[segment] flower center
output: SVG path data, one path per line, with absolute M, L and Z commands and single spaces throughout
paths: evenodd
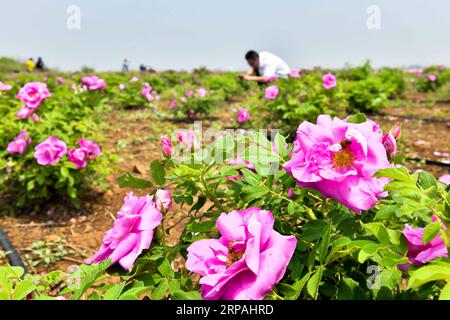
M 352 151 L 347 147 L 351 144 L 351 141 L 347 140 L 343 140 L 340 144 L 342 148 L 340 150 L 333 154 L 333 161 L 334 167 L 339 169 L 346 168 L 350 167 L 353 164 L 354 158 Z
M 229 267 L 235 262 L 239 261 L 243 256 L 244 254 L 244 250 L 240 251 L 241 252 L 236 252 L 233 247 L 233 243 L 231 242 L 230 241 L 228 248 L 229 252 L 227 257 L 226 266 Z

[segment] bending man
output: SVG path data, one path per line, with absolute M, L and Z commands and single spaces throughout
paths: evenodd
M 252 50 L 247 52 L 245 58 L 250 66 L 251 68 L 245 73 L 240 76 L 242 79 L 250 81 L 264 82 L 273 77 L 287 78 L 291 70 L 287 64 L 279 57 L 271 53 L 267 52 L 262 52 L 258 53 Z

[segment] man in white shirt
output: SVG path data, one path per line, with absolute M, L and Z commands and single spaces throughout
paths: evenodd
M 245 57 L 248 63 L 252 67 L 247 72 L 241 75 L 242 79 L 251 81 L 264 82 L 274 77 L 287 78 L 291 70 L 287 64 L 279 57 L 275 55 L 268 52 L 261 52 L 258 54 L 257 52 L 250 50 L 252 51 L 248 51 Z

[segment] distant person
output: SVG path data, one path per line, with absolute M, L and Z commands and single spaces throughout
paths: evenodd
M 128 73 L 129 71 L 129 63 L 128 59 L 125 58 L 123 62 L 122 68 L 122 72 L 124 73 Z
M 28 72 L 32 72 L 34 70 L 35 66 L 35 64 L 32 58 L 29 58 L 26 62 L 26 67 Z
M 279 57 L 271 53 L 267 52 L 262 52 L 258 53 L 252 50 L 246 53 L 245 58 L 247 62 L 251 67 L 248 71 L 240 76 L 244 80 L 260 82 L 264 82 L 272 77 L 287 78 L 291 70 L 287 64 Z
M 139 68 L 141 72 L 145 72 L 147 70 L 145 65 L 143 64 L 141 64 Z
M 36 63 L 36 69 L 43 72 L 45 68 L 44 62 L 43 61 L 41 57 L 39 57 Z

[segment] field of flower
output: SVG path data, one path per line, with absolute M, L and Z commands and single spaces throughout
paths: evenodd
M 339 70 L 295 69 L 288 79 L 269 79 L 262 85 L 242 81 L 235 72 L 218 73 L 202 68 L 187 72 L 166 71 L 158 73 L 29 73 L 0 69 L 0 224 L 23 259 L 29 273 L 23 276 L 24 268 L 8 265 L 9 253 L 0 249 L 0 299 L 223 299 L 282 300 L 305 299 L 450 299 L 450 261 L 448 257 L 450 213 L 450 129 L 450 70 L 438 65 L 419 70 L 375 69 L 369 63 Z

